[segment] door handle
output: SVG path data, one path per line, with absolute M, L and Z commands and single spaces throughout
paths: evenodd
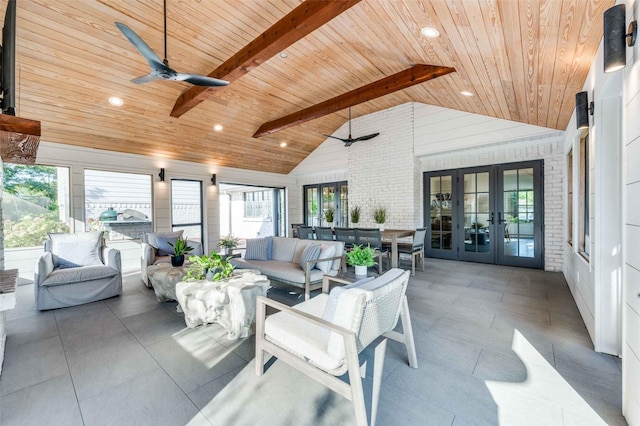
M 506 222 L 507 221 L 506 219 L 502 219 L 502 212 L 499 212 L 498 215 L 498 223 L 500 223 L 501 224 Z
M 494 212 L 491 212 L 490 217 L 490 219 L 488 220 L 491 225 L 495 224 L 494 223 Z

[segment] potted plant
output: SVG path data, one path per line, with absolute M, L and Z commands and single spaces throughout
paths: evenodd
M 359 223 L 361 210 L 359 206 L 355 206 L 357 207 L 352 208 L 350 212 L 350 219 L 352 224 L 356 224 Z
M 355 267 L 355 272 L 357 276 L 367 276 L 367 267 L 376 265 L 378 263 L 374 260 L 375 256 L 375 250 L 369 246 L 368 244 L 366 248 L 361 245 L 354 245 L 354 247 L 349 251 L 346 254 L 347 263 Z
M 325 219 L 329 226 L 332 226 L 335 218 L 335 211 L 333 207 L 330 207 L 326 209 L 324 213 Z
M 224 249 L 225 255 L 231 255 L 233 251 L 233 249 L 237 247 L 239 242 L 239 239 L 231 236 L 232 235 L 230 235 L 220 239 L 217 245 L 222 248 Z
M 174 255 L 171 256 L 171 263 L 173 267 L 183 266 L 185 258 L 185 254 L 193 250 L 194 247 L 188 246 L 188 242 L 186 239 L 178 237 L 175 241 L 175 243 L 168 242 L 168 244 L 174 248 Z
M 210 281 L 218 281 L 226 279 L 230 277 L 235 267 L 229 261 L 230 257 L 224 258 L 213 250 L 210 255 L 192 256 L 189 258 L 190 264 L 186 277 L 193 280 L 199 280 L 206 279 Z
M 376 224 L 378 224 L 378 227 L 381 231 L 384 230 L 384 224 L 386 221 L 387 216 L 387 212 L 386 208 L 382 207 L 379 207 L 374 210 L 373 214 L 373 218 Z

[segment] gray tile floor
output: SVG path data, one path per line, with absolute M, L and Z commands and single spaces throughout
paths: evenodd
M 321 425 L 354 424 L 350 403 L 276 360 L 261 378 L 253 375 L 253 338 L 236 342 L 227 340 L 223 329 L 216 325 L 187 330 L 173 303 L 157 303 L 153 292 L 142 285 L 137 274 L 126 277 L 123 296 L 86 305 L 44 312 L 35 312 L 32 285 L 18 287 L 18 308 L 9 312 L 7 348 L 0 384 L 0 425 Z M 595 353 L 562 274 L 531 270 L 438 260 L 427 260 L 427 272 L 419 272 L 410 282 L 408 293 L 420 368 L 409 369 L 402 346 L 390 341 L 387 351 L 378 421 L 380 425 L 514 425 L 571 425 L 626 424 L 621 414 L 621 364 L 617 358 Z

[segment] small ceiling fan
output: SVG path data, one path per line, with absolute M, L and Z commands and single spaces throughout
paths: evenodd
M 147 45 L 145 41 L 126 25 L 115 21 L 115 24 L 125 36 L 134 46 L 147 61 L 150 66 L 151 70 L 149 74 L 130 80 L 136 84 L 141 84 L 161 79 L 166 80 L 181 81 L 185 81 L 198 86 L 225 86 L 229 84 L 227 81 L 195 74 L 183 73 L 178 72 L 169 67 L 167 56 L 167 49 L 166 0 L 164 0 L 164 60 L 161 60 L 157 54 Z
M 376 137 L 381 133 L 375 133 L 355 138 L 352 138 L 351 129 L 351 107 L 349 107 L 349 120 L 348 118 L 349 126 L 349 131 L 348 138 L 341 138 L 330 135 L 322 134 L 326 137 L 336 139 L 342 141 L 345 145 L 345 147 L 349 147 L 354 143 L 360 141 L 365 141 Z

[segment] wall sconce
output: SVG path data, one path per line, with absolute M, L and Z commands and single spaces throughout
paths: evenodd
M 165 170 L 166 169 L 162 168 L 161 167 L 159 175 L 160 181 L 160 182 L 164 182 L 165 180 Z
M 214 185 L 215 187 L 216 183 L 216 174 L 212 174 L 211 181 L 212 185 Z
M 594 115 L 594 103 L 592 100 L 589 104 L 588 97 L 588 92 L 584 91 L 576 94 L 576 117 L 577 129 L 584 129 L 589 128 L 589 115 Z
M 607 9 L 604 14 L 604 72 L 607 73 L 618 71 L 626 66 L 626 46 L 632 47 L 635 44 L 637 32 L 637 20 L 631 21 L 625 33 L 625 29 L 626 16 L 625 11 L 625 4 L 620 4 Z

